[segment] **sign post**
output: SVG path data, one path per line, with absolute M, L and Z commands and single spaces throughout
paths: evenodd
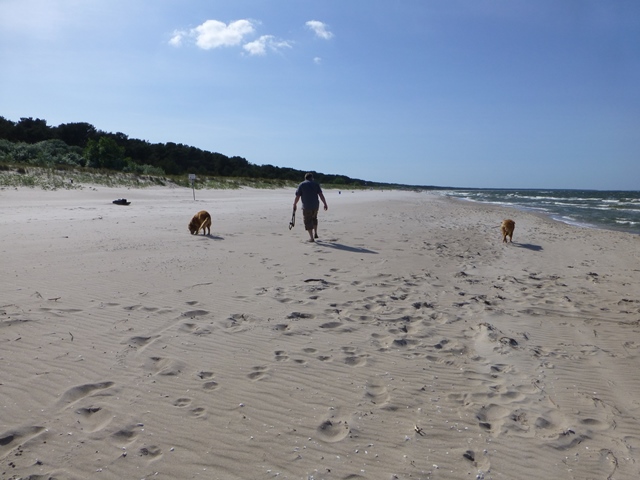
M 196 175 L 194 174 L 189 174 L 188 177 L 191 184 L 193 193 L 193 198 L 195 202 L 195 191 L 194 184 L 196 177 Z

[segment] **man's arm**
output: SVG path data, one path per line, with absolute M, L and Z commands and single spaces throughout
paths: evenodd
M 322 192 L 319 192 L 319 197 L 322 201 L 324 205 L 324 210 L 326 211 L 328 208 L 328 206 L 324 196 Z
M 293 206 L 294 212 L 297 208 L 297 204 L 301 197 L 299 194 L 295 196 L 295 200 L 294 201 Z

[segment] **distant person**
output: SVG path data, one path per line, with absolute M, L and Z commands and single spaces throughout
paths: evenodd
M 310 238 L 309 242 L 314 242 L 318 237 L 317 231 L 318 225 L 318 221 L 317 217 L 319 209 L 319 199 L 323 202 L 325 212 L 328 208 L 328 206 L 320 186 L 315 180 L 312 173 L 305 173 L 305 181 L 298 186 L 295 194 L 295 198 L 293 206 L 294 211 L 296 210 L 298 201 L 302 198 L 302 209 L 305 228 L 309 234 Z

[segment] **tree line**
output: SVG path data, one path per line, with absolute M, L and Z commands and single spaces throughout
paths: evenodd
M 230 157 L 220 153 L 206 151 L 192 146 L 173 143 L 151 143 L 147 141 L 129 137 L 123 133 L 105 132 L 86 122 L 63 123 L 57 126 L 49 126 L 44 119 L 22 118 L 16 123 L 0 116 L 0 163 L 28 164 L 53 167 L 60 166 L 103 169 L 149 175 L 169 175 L 178 176 L 192 173 L 203 176 L 237 177 L 300 181 L 306 172 L 291 168 L 268 165 L 256 165 L 239 156 Z M 316 179 L 326 184 L 361 186 L 385 186 L 389 185 L 352 178 L 342 175 L 315 173 Z

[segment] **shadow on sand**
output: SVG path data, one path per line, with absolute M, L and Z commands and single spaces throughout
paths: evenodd
M 355 253 L 359 253 L 378 254 L 378 252 L 358 247 L 353 247 L 333 242 L 317 241 L 316 242 L 318 245 L 325 246 L 336 249 Z
M 530 244 L 526 244 L 516 243 L 515 242 L 511 244 L 516 247 L 523 248 L 534 251 L 541 251 L 543 250 L 542 246 Z
M 201 236 L 203 237 L 212 240 L 224 240 L 224 237 L 208 234 L 206 235 Z

